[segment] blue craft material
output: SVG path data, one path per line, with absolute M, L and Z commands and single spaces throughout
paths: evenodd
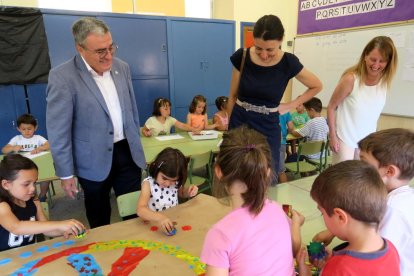
M 43 252 L 50 250 L 49 249 L 49 247 L 47 246 L 43 246 L 36 249 L 36 251 L 40 253 Z
M 52 247 L 55 248 L 61 247 L 63 244 L 62 242 L 57 242 L 53 244 Z
M 6 259 L 1 259 L 0 262 L 0 266 L 3 265 L 4 265 L 10 262 L 12 260 L 9 258 L 4 258 Z
M 72 245 L 76 243 L 72 240 L 68 240 L 63 243 L 66 245 Z
M 32 252 L 24 252 L 19 255 L 21 258 L 27 258 L 31 256 L 32 256 Z
M 172 236 L 176 234 L 177 232 L 176 228 L 175 228 L 167 234 L 165 235 L 169 236 Z

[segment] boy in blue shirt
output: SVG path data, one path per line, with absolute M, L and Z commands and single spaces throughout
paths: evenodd
M 278 182 L 280 183 L 287 182 L 288 180 L 285 171 L 285 161 L 287 150 L 287 143 L 286 138 L 289 132 L 293 131 L 294 127 L 291 116 L 289 112 L 279 116 L 279 122 L 281 130 L 281 141 L 280 154 L 278 176 Z

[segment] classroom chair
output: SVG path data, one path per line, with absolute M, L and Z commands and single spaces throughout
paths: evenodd
M 329 134 L 325 143 L 324 151 L 322 157 L 322 164 L 320 159 L 308 159 L 309 162 L 315 164 L 319 166 L 320 170 L 319 170 L 320 172 L 331 166 L 332 162 L 332 157 L 329 144 Z
M 209 188 L 211 192 L 212 182 L 212 165 L 213 155 L 212 150 L 204 153 L 193 155 L 190 158 L 189 162 L 188 177 L 186 185 L 196 185 L 199 189 L 199 193 L 209 190 Z M 206 177 L 205 177 L 194 174 L 194 170 L 202 169 L 205 168 Z M 206 183 L 208 185 L 202 185 Z
M 140 192 L 141 191 L 135 191 L 137 192 L 133 192 L 121 195 L 117 197 L 117 201 L 119 216 L 124 217 L 136 214 L 137 208 L 137 204 Z
M 53 206 L 52 203 L 52 194 L 55 195 L 56 195 L 56 192 L 54 186 L 53 181 L 48 181 L 49 183 L 49 187 L 47 193 L 47 198 L 49 206 L 51 207 Z M 37 184 L 41 183 L 39 182 L 37 183 L 35 184 Z
M 322 168 L 320 164 L 323 164 L 323 151 L 325 147 L 325 141 L 307 141 L 305 142 L 300 142 L 298 147 L 298 151 L 297 158 L 296 162 L 286 163 L 285 166 L 287 170 L 294 173 L 295 177 L 300 178 L 302 173 L 308 173 L 318 171 L 316 172 L 321 172 Z M 307 155 L 316 154 L 316 152 L 320 154 L 319 160 L 319 164 L 312 163 L 306 159 L 300 160 L 302 155 Z
M 40 202 L 43 212 L 48 220 L 49 220 L 50 217 L 49 212 L 49 204 L 46 202 Z

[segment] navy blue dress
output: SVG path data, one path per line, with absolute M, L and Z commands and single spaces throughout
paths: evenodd
M 250 56 L 250 48 L 248 48 L 246 55 L 245 62 L 239 86 L 238 99 L 244 102 L 259 106 L 265 106 L 269 108 L 273 108 L 278 106 L 282 98 L 289 80 L 296 76 L 303 68 L 303 66 L 295 55 L 285 52 L 280 62 L 275 65 L 267 67 L 258 65 L 252 62 Z M 277 175 L 277 171 L 279 160 L 279 153 L 281 141 L 281 135 L 279 123 L 279 113 L 275 112 L 267 115 L 251 111 L 247 111 L 235 103 L 229 122 L 229 129 L 238 127 L 245 124 L 266 136 L 272 153 L 273 165 L 274 171 Z M 243 50 L 241 47 L 229 58 L 236 69 L 240 70 Z

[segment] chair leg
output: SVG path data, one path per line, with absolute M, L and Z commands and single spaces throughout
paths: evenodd
M 50 181 L 49 188 L 49 189 L 52 188 L 53 195 L 56 195 L 56 191 L 55 190 L 53 181 Z

